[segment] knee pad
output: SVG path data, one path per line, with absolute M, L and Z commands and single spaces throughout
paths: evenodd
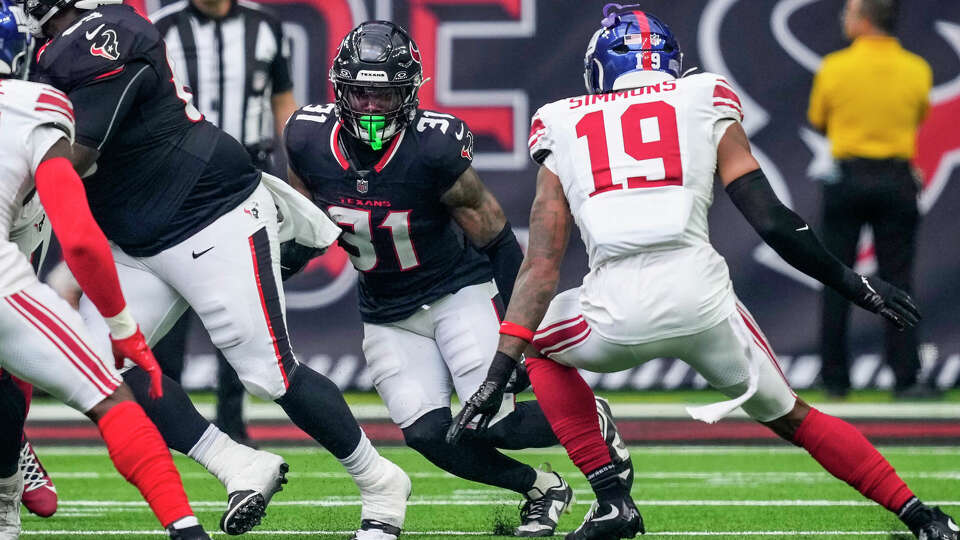
M 424 455 L 428 455 L 432 452 L 441 451 L 447 451 L 445 440 L 446 432 L 452 422 L 452 416 L 450 408 L 438 408 L 425 414 L 408 427 L 402 429 L 407 446 Z
M 238 373 L 238 376 L 245 390 L 252 395 L 260 399 L 269 401 L 273 401 L 278 399 L 285 395 L 287 388 L 282 381 L 277 381 L 276 384 L 269 384 L 275 381 L 264 381 L 257 377 L 251 377 L 249 373 Z

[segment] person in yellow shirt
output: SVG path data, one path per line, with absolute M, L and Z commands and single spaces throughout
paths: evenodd
M 814 80 L 808 111 L 809 123 L 828 136 L 838 168 L 838 177 L 825 182 L 823 190 L 823 240 L 828 249 L 845 264 L 853 266 L 862 226 L 872 226 L 879 278 L 907 291 L 911 291 L 916 232 L 919 220 L 917 197 L 920 184 L 909 163 L 915 152 L 916 131 L 927 113 L 933 73 L 926 60 L 903 49 L 894 34 L 898 12 L 898 0 L 847 0 L 843 20 L 845 35 L 854 42 L 851 46 L 826 56 Z M 837 294 L 825 288 L 823 300 L 821 330 L 823 367 L 821 375 L 829 395 L 843 397 L 850 391 L 847 339 L 849 303 Z M 898 397 L 930 397 L 936 395 L 935 389 L 918 381 L 919 361 L 915 329 L 899 332 L 890 324 L 885 330 L 885 356 L 896 377 L 894 393 Z

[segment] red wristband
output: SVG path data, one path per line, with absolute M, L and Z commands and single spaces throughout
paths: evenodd
M 534 331 L 517 324 L 507 321 L 501 323 L 499 332 L 500 334 L 518 338 L 529 343 L 534 339 Z

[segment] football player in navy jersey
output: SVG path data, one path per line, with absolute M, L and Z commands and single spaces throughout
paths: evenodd
M 76 141 L 73 148 L 95 219 L 111 241 L 122 287 L 149 343 L 156 343 L 190 305 L 251 394 L 278 403 L 292 420 L 342 461 L 360 489 L 362 501 L 360 538 L 393 540 L 401 533 L 410 481 L 400 468 L 380 456 L 365 437 L 335 384 L 295 359 L 287 335 L 279 265 L 279 227 L 275 196 L 241 144 L 205 120 L 191 104 L 191 96 L 175 79 L 162 39 L 153 25 L 119 0 L 26 0 L 26 12 L 33 18 L 34 32 L 49 39 L 37 54 L 36 80 L 51 84 L 69 95 L 76 110 Z M 280 456 L 239 445 L 199 415 L 179 385 L 166 378 L 162 400 L 149 400 L 147 374 L 134 366 L 123 377 L 171 447 L 200 462 L 225 485 L 230 499 L 220 527 L 229 534 L 243 534 L 259 523 L 272 496 L 281 489 L 288 466 Z M 91 329 L 104 324 L 88 303 L 80 306 Z M 326 223 L 331 235 L 315 247 L 325 247 L 340 233 L 332 223 Z
M 560 514 L 570 506 L 573 492 L 559 475 L 522 464 L 497 450 L 553 446 L 558 442 L 535 400 L 516 403 L 512 394 L 505 399 L 504 414 L 477 428 L 456 447 L 443 439 L 451 420 L 450 397 L 454 390 L 463 399 L 484 379 L 499 327 L 499 317 L 509 299 L 523 254 L 501 207 L 471 167 L 474 137 L 463 121 L 451 115 L 418 109 L 417 92 L 423 81 L 419 50 L 406 32 L 392 23 L 372 20 L 353 29 L 343 40 L 330 72 L 336 95 L 336 103 L 302 107 L 287 123 L 284 140 L 290 163 L 290 181 L 345 230 L 340 240 L 359 273 L 359 305 L 364 327 L 363 350 L 375 385 L 408 444 L 439 467 L 463 478 L 508 489 L 525 495 L 518 536 L 550 536 Z M 626 478 L 631 474 L 629 455 L 619 437 L 605 402 L 598 401 L 599 421 L 606 427 L 611 455 L 621 464 Z

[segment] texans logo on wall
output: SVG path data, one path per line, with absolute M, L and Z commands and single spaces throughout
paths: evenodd
M 475 137 L 475 166 L 518 228 L 527 224 L 536 171 L 524 147 L 531 114 L 542 104 L 582 93 L 582 64 L 585 45 L 600 21 L 603 0 L 263 0 L 281 18 L 293 52 L 291 65 L 299 103 L 326 103 L 332 98 L 326 71 L 343 35 L 362 20 L 389 19 L 408 27 L 419 47 L 425 77 L 432 79 L 420 91 L 421 106 L 455 114 L 467 122 Z M 846 46 L 838 20 L 844 0 L 684 0 L 651 2 L 642 5 L 669 23 L 685 52 L 684 67 L 722 73 L 735 87 L 744 104 L 745 126 L 762 167 L 783 200 L 814 224 L 819 221 L 820 185 L 815 179 L 831 167 L 828 141 L 808 127 L 805 114 L 813 74 L 826 54 Z M 936 74 L 929 118 L 920 133 L 916 162 L 925 186 L 919 202 L 924 218 L 918 240 L 915 295 L 925 316 L 919 334 L 925 371 L 943 386 L 953 386 L 960 377 L 960 331 L 956 329 L 960 291 L 955 279 L 960 269 L 956 211 L 960 206 L 960 36 L 960 3 L 953 0 L 905 1 L 899 33 L 905 47 L 927 59 Z M 816 283 L 794 271 L 762 243 L 719 189 L 711 216 L 713 242 L 727 261 L 741 300 L 750 308 L 775 348 L 791 382 L 800 389 L 814 383 L 818 370 L 819 291 Z M 302 359 L 321 358 L 332 368 L 351 372 L 337 380 L 348 387 L 363 379 L 362 330 L 356 307 L 356 275 L 345 252 L 335 247 L 287 284 L 288 319 L 295 348 Z M 854 386 L 887 385 L 893 379 L 881 360 L 883 323 L 873 315 L 855 309 L 850 328 Z M 662 360 L 624 373 L 592 378 L 602 387 L 668 387 L 705 384 L 682 364 Z M 587 265 L 581 243 L 571 242 L 560 290 L 579 285 Z M 865 229 L 858 269 L 874 269 L 870 231 Z M 143 13 L 157 10 L 168 0 L 133 0 Z

